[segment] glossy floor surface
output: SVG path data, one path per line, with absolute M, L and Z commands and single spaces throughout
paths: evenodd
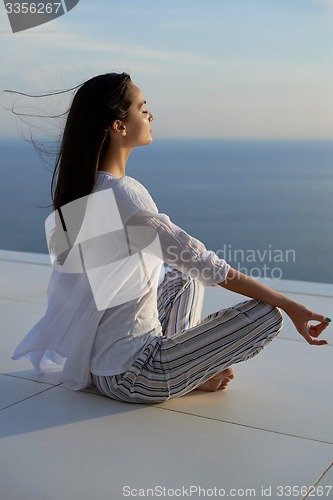
M 214 393 L 196 391 L 184 397 L 155 406 L 133 405 L 117 402 L 88 391 L 76 393 L 62 388 L 57 379 L 57 373 L 40 376 L 35 373 L 26 359 L 14 362 L 10 359 L 16 345 L 45 311 L 47 285 L 51 270 L 48 257 L 35 254 L 0 251 L 0 311 L 1 315 L 0 384 L 0 500 L 119 500 L 126 497 L 171 498 L 222 498 L 333 498 L 333 327 L 326 329 L 326 336 L 331 345 L 320 347 L 309 346 L 297 333 L 286 317 L 281 335 L 260 354 L 247 362 L 234 366 L 235 378 L 226 391 Z M 319 312 L 333 317 L 333 285 L 298 282 L 278 281 L 270 285 Z M 238 302 L 243 299 L 216 287 L 206 289 L 203 315 Z

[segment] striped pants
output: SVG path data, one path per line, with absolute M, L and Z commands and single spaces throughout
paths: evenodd
M 228 367 L 251 358 L 262 350 L 279 332 L 282 326 L 282 316 L 278 308 L 256 300 L 248 300 L 209 315 L 200 321 L 204 291 L 204 287 L 196 280 L 187 277 L 169 267 L 158 289 L 158 310 L 163 332 L 163 337 L 155 337 L 129 369 L 122 374 L 110 376 L 92 376 L 96 386 L 102 394 L 117 400 L 135 403 L 159 403 L 185 394 L 202 384 Z

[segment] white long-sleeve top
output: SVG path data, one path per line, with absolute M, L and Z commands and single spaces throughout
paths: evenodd
M 164 262 L 208 286 L 224 281 L 230 266 L 196 239 L 171 222 L 168 216 L 159 213 L 153 200 L 146 189 L 136 180 L 128 176 L 118 178 L 106 172 L 98 172 L 93 191 L 85 200 L 84 218 L 77 217 L 78 212 L 82 213 L 82 198 L 61 208 L 62 216 L 66 226 L 62 245 L 67 257 L 60 265 L 56 257 L 51 255 L 53 270 L 47 292 L 48 304 L 45 315 L 30 331 L 16 349 L 12 359 L 28 357 L 37 371 L 43 372 L 56 365 L 63 369 L 59 380 L 69 389 L 79 390 L 91 384 L 91 373 L 98 375 L 114 375 L 126 371 L 153 337 L 163 335 L 157 312 L 157 291 L 161 267 Z M 56 211 L 53 216 L 53 223 L 58 216 Z

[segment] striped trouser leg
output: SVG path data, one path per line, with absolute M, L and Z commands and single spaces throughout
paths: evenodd
M 184 275 L 177 270 L 165 265 L 165 272 L 163 280 L 159 285 L 157 299 L 157 305 L 160 322 L 162 326 L 163 335 L 167 337 L 171 336 L 178 332 L 188 329 L 199 324 L 200 320 L 204 295 L 204 286 L 198 281 Z
M 161 363 L 169 367 L 167 380 L 169 393 L 167 399 L 180 396 L 192 390 L 227 368 L 253 357 L 271 342 L 280 331 L 282 326 L 282 316 L 279 309 L 257 300 L 247 300 L 227 309 L 221 310 L 208 316 L 197 326 L 185 332 L 181 332 L 170 339 L 162 339 L 161 352 Z
M 111 377 L 98 377 L 97 387 L 105 394 L 120 400 L 137 403 L 158 403 L 172 398 L 181 396 L 192 390 L 223 370 L 235 364 L 248 359 L 260 352 L 280 331 L 282 326 L 282 316 L 279 309 L 262 302 L 254 300 L 248 300 L 217 312 L 208 316 L 199 323 L 192 327 L 178 332 L 173 335 L 154 338 L 151 343 L 139 357 L 128 371 L 122 374 Z

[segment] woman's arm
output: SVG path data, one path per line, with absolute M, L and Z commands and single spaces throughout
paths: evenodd
M 230 267 L 226 280 L 218 285 L 229 290 L 261 301 L 280 308 L 286 312 L 294 324 L 297 330 L 306 340 L 310 345 L 323 345 L 328 344 L 328 340 L 318 340 L 317 338 L 328 325 L 327 318 L 323 315 L 315 313 L 303 305 L 260 283 L 240 272 Z M 308 323 L 313 320 L 320 322 L 315 326 Z

